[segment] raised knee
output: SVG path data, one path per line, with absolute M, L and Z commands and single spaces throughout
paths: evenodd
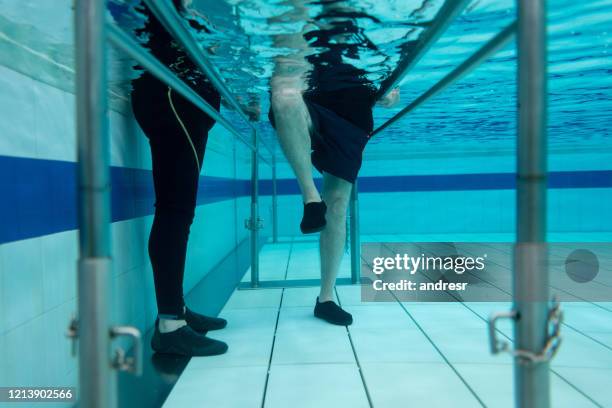
M 279 87 L 271 90 L 271 102 L 273 109 L 293 109 L 299 107 L 303 103 L 301 91 L 297 88 L 293 87 Z

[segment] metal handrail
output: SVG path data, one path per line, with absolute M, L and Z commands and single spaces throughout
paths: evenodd
M 248 118 L 239 104 L 212 63 L 206 58 L 201 48 L 184 24 L 183 20 L 176 11 L 171 2 L 164 0 L 144 0 L 146 4 L 160 22 L 174 38 L 184 49 L 198 68 L 205 74 L 208 79 L 226 101 L 232 106 L 253 132 L 257 132 L 255 128 Z M 275 152 L 260 138 L 260 142 L 268 151 L 272 156 Z
M 219 123 L 243 142 L 251 151 L 256 151 L 255 146 L 248 140 L 222 115 L 207 102 L 195 91 L 181 80 L 168 68 L 147 52 L 144 47 L 115 25 L 109 21 L 106 32 L 108 38 L 116 47 L 120 49 L 136 61 L 143 67 L 160 80 L 187 99 L 201 110 Z M 260 159 L 269 164 L 271 163 L 258 153 Z
M 408 113 L 413 111 L 441 91 L 454 83 L 466 75 L 486 60 L 491 55 L 508 43 L 512 38 L 516 32 L 516 20 L 499 33 L 461 64 L 429 89 L 414 100 L 399 112 L 376 129 L 370 134 L 373 136 L 379 133 Z
M 376 99 L 379 100 L 384 97 L 387 93 L 400 83 L 409 70 L 415 65 L 444 32 L 455 18 L 460 14 L 467 4 L 468 0 L 447 0 L 440 8 L 430 27 L 420 35 L 417 43 L 411 53 L 399 62 L 396 68 L 389 77 L 384 80 L 377 94 Z

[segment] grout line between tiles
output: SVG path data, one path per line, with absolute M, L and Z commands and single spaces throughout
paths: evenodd
M 486 408 L 486 405 L 484 403 L 474 390 L 468 383 L 454 366 L 442 352 L 435 343 L 429 336 L 407 309 L 403 303 L 399 301 L 393 292 L 390 292 L 393 297 L 397 300 L 401 307 L 417 327 L 428 340 L 451 369 L 457 376 L 475 398 L 479 402 L 481 406 Z
M 359 373 L 370 408 L 374 407 L 365 377 L 359 360 L 358 355 L 353 342 L 349 326 L 345 326 L 348 337 L 350 344 L 358 369 Z M 338 302 L 339 306 L 342 306 L 340 297 L 336 287 L 334 289 Z
M 273 339 L 270 351 L 269 361 L 267 366 L 266 377 L 264 385 L 264 390 L 262 398 L 261 407 L 264 408 L 267 394 L 271 367 L 273 356 L 276 340 L 277 331 L 280 314 L 282 307 L 283 298 L 285 289 L 283 287 L 281 294 L 281 296 L 277 313 L 276 321 L 274 331 Z
M 276 340 L 278 325 L 282 308 L 283 301 L 285 289 L 283 288 L 281 293 L 274 330 L 273 340 L 272 342 L 268 364 L 266 374 L 266 379 L 265 379 L 263 396 L 262 397 L 261 408 L 265 407 L 266 398 L 267 394 L 270 375 L 271 367 L 273 356 Z M 286 276 L 290 262 L 293 246 L 293 240 L 289 249 L 289 253 L 287 259 L 285 275 Z
M 406 308 L 405 306 L 397 297 L 392 291 L 388 291 L 396 300 L 404 311 L 430 343 L 433 346 L 449 367 L 466 387 L 479 403 L 482 407 L 486 408 L 486 406 L 479 396 L 477 394 L 473 388 L 469 385 L 467 381 L 459 372 L 443 353 L 435 343 L 412 315 Z M 388 249 L 390 250 L 389 246 L 382 244 Z
M 557 376 L 560 379 L 567 384 L 577 392 L 593 403 L 595 405 L 601 408 L 604 407 L 598 403 L 594 400 L 587 394 L 572 383 L 558 372 L 553 369 L 554 368 L 549 368 L 550 372 Z M 461 303 L 464 307 L 481 319 L 487 324 L 487 320 L 467 305 L 462 302 Z M 514 344 L 513 340 L 499 329 L 495 329 L 498 333 L 506 338 L 510 344 Z

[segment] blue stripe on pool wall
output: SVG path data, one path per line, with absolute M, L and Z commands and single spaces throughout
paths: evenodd
M 452 191 L 516 189 L 516 173 L 480 173 L 478 174 L 422 175 L 394 176 L 380 176 L 358 177 L 359 193 L 419 192 L 424 191 Z M 575 188 L 612 188 L 612 171 L 603 170 L 601 171 L 572 171 L 550 172 L 548 179 L 548 187 L 552 189 Z M 277 192 L 281 195 L 290 195 L 299 194 L 298 183 L 293 179 L 278 179 L 277 184 Z M 272 180 L 262 180 L 260 186 L 261 194 L 272 195 Z M 321 178 L 314 180 L 319 187 L 321 184 Z
M 0 156 L 0 244 L 64 231 L 77 229 L 76 163 L 71 162 Z M 111 214 L 113 222 L 152 214 L 154 210 L 154 192 L 151 171 L 147 170 L 121 167 L 111 167 Z M 198 205 L 221 201 L 250 194 L 250 181 L 217 177 L 201 176 L 197 201 Z
M 74 229 L 77 225 L 76 164 L 71 162 L 0 156 L 0 244 Z M 515 173 L 474 174 L 364 177 L 359 178 L 360 193 L 369 193 L 515 189 Z M 111 167 L 112 198 L 112 218 L 114 222 L 152 214 L 154 210 L 154 193 L 151 174 L 149 170 L 120 167 Z M 250 195 L 250 180 L 200 176 L 197 205 L 216 202 Z M 579 171 L 551 172 L 549 176 L 549 188 L 612 188 L 612 170 L 597 171 Z M 281 195 L 300 194 L 295 179 L 278 179 L 277 192 Z M 272 195 L 272 182 L 268 179 L 260 181 L 260 194 Z M 316 179 L 316 183 L 319 187 L 322 179 Z

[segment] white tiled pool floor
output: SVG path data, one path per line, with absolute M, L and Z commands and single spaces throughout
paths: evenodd
M 313 317 L 312 311 L 318 287 L 274 289 L 236 290 L 220 314 L 229 321 L 228 328 L 210 335 L 229 343 L 227 355 L 192 359 L 163 406 L 169 408 L 205 407 L 336 408 L 378 407 L 513 407 L 513 378 L 511 357 L 505 355 L 493 356 L 489 353 L 486 320 L 491 312 L 510 309 L 510 305 L 502 303 L 361 303 L 360 286 L 338 286 L 336 292 L 339 302 L 354 315 L 354 324 L 348 328 L 329 325 Z M 552 365 L 551 390 L 553 407 L 612 407 L 612 303 L 568 303 L 563 305 L 567 319 L 563 329 L 564 342 Z M 311 240 L 295 239 L 264 246 L 261 255 L 261 280 L 318 278 L 317 243 Z M 341 276 L 349 276 L 348 255 L 344 261 Z M 511 338 L 511 326 L 501 324 L 502 334 Z M 375 236 L 362 240 L 385 241 L 392 237 Z M 479 241 L 494 241 L 480 236 Z

